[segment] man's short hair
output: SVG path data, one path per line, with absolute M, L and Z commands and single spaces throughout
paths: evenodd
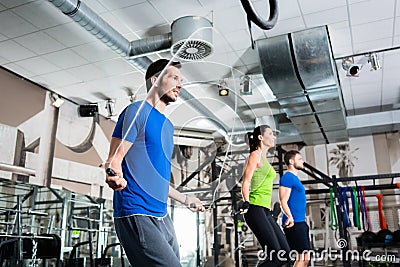
M 177 68 L 179 68 L 181 67 L 181 63 L 176 61 L 170 61 L 166 59 L 160 59 L 150 64 L 147 69 L 145 76 L 147 92 L 149 92 L 152 86 L 151 79 L 151 77 L 159 75 L 167 66 L 173 66 Z
M 287 151 L 284 156 L 284 161 L 287 166 L 289 166 L 290 162 L 289 164 L 290 159 L 294 159 L 297 154 L 300 154 L 300 152 L 295 150 L 289 150 L 291 151 Z

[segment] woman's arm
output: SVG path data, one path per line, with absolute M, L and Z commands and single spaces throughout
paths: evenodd
M 250 185 L 251 180 L 255 170 L 256 170 L 258 162 L 260 161 L 260 154 L 254 151 L 250 154 L 245 167 L 243 176 L 242 187 L 242 196 L 244 201 L 249 201 Z

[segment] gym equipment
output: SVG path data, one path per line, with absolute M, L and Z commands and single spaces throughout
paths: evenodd
M 376 194 L 376 196 L 378 200 L 378 206 L 379 216 L 380 228 L 383 229 L 387 229 L 387 224 L 383 211 L 383 204 L 382 202 L 383 194 Z
M 368 246 L 368 245 L 376 243 L 378 240 L 377 234 L 373 232 L 369 231 L 365 231 L 365 232 L 360 235 L 360 236 L 356 238 L 357 244 L 357 245 L 362 246 Z
M 365 190 L 364 186 L 359 186 L 358 189 L 358 194 L 360 198 L 360 208 L 362 220 L 363 230 L 365 231 L 369 231 L 371 228 L 370 222 L 368 214 L 368 208 L 366 202 Z
M 397 230 L 393 232 L 393 240 L 392 238 L 393 243 L 400 243 L 400 230 Z
M 357 230 L 361 230 L 361 226 L 359 214 L 359 203 L 357 193 L 357 187 L 355 186 L 351 186 L 353 187 L 348 187 L 348 191 L 352 192 L 351 193 L 352 208 L 353 214 L 353 224 L 359 229 Z
M 329 226 L 331 230 L 335 230 L 334 231 L 338 229 L 338 225 L 337 216 L 335 210 L 334 192 L 333 188 L 330 188 L 330 222 Z
M 347 188 L 345 187 L 341 188 L 338 188 L 338 198 L 342 213 L 344 222 L 346 227 L 350 227 L 352 226 L 351 221 L 349 217 L 349 213 L 350 209 L 348 199 L 347 192 Z
M 82 258 L 77 258 L 75 257 L 78 247 L 85 245 L 89 245 L 89 246 L 91 249 L 91 241 L 83 241 L 85 242 L 80 242 L 76 244 L 73 245 L 73 248 L 68 259 L 66 266 L 67 267 L 83 266 L 83 265 L 84 264 L 80 262 L 84 259 Z M 89 264 L 90 267 L 94 267 L 94 261 L 93 256 L 90 249 Z M 79 264 L 83 264 L 81 265 Z
M 56 266 L 59 266 L 60 262 L 61 246 L 61 240 L 59 236 L 54 234 L 43 234 L 39 235 L 27 234 L 22 234 L 21 236 L 13 235 L 8 235 L 4 234 L 6 235 L 1 236 L 0 251 L 0 266 L 3 266 L 3 259 L 15 259 L 15 252 L 17 249 L 18 241 L 22 239 L 22 259 L 33 259 L 33 261 L 37 259 L 56 259 Z
M 241 0 L 242 5 L 244 9 L 246 12 L 248 19 L 248 23 L 249 25 L 251 20 L 254 23 L 259 27 L 264 30 L 268 30 L 272 29 L 275 25 L 278 19 L 278 6 L 277 1 L 273 0 L 269 0 L 270 10 L 270 15 L 268 19 L 268 20 L 263 19 L 256 11 L 250 1 L 246 0 Z
M 390 230 L 386 229 L 381 229 L 377 234 L 377 240 L 379 243 L 383 243 L 387 244 L 391 243 L 393 238 L 393 234 Z
M 114 243 L 107 245 L 102 254 L 100 258 L 95 259 L 95 267 L 108 267 L 112 266 L 111 263 L 111 258 L 107 258 L 107 251 L 111 248 L 115 246 L 120 246 L 120 243 Z M 125 267 L 123 256 L 123 252 L 122 254 L 123 249 L 121 245 L 121 267 Z

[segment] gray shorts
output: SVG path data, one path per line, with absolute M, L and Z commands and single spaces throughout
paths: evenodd
M 140 215 L 134 215 L 129 217 L 117 218 L 114 219 L 115 227 L 119 240 L 123 247 L 130 263 L 134 267 L 181 267 L 179 253 L 179 245 L 178 245 L 172 221 L 168 215 L 162 219 L 153 217 Z

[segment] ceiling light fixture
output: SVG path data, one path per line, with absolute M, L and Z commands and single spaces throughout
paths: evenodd
M 342 59 L 342 68 L 346 71 L 346 75 L 350 77 L 358 77 L 363 65 L 364 64 L 356 64 L 354 63 L 354 59 L 350 57 L 348 57 Z
M 354 62 L 352 58 L 348 57 L 349 58 L 343 58 L 342 61 L 342 66 L 343 70 L 347 71 L 349 68 Z
M 219 89 L 219 96 L 225 96 L 229 95 L 229 89 L 225 88 L 221 88 L 223 89 Z
M 251 79 L 249 75 L 244 75 L 243 77 L 242 75 L 240 86 L 241 84 L 240 90 L 240 94 L 243 95 L 252 95 L 252 89 L 250 85 L 250 81 Z
M 220 80 L 219 84 L 217 86 L 219 90 L 219 96 L 225 96 L 229 95 L 229 89 L 227 87 L 227 82 L 224 80 Z
M 136 101 L 136 97 L 135 94 L 131 94 L 130 96 L 129 94 L 129 101 L 132 103 Z
M 382 69 L 381 68 L 379 60 L 377 53 L 371 53 L 370 52 L 368 61 L 371 65 L 371 71 Z
M 342 68 L 346 71 L 348 72 L 348 76 L 357 76 L 355 75 L 351 75 L 352 72 L 353 74 L 354 73 L 356 69 L 351 69 L 351 73 L 350 73 L 350 68 L 351 64 L 355 64 L 353 58 L 363 56 L 363 57 L 357 64 L 362 66 L 362 65 L 367 63 L 367 62 L 371 64 L 371 71 L 373 70 L 377 70 L 381 69 L 381 67 L 377 53 L 382 53 L 383 53 L 387 51 L 391 51 L 400 49 L 400 45 L 395 47 L 386 48 L 382 49 L 373 51 L 367 51 L 360 53 L 344 56 L 333 58 L 336 60 L 342 60 Z M 382 54 L 382 58 L 384 55 Z M 361 70 L 361 68 L 358 69 Z
M 116 115 L 114 111 L 115 111 L 115 100 L 113 99 L 107 99 L 106 101 L 106 105 L 105 109 L 107 110 L 108 114 L 108 116 L 109 118 Z

